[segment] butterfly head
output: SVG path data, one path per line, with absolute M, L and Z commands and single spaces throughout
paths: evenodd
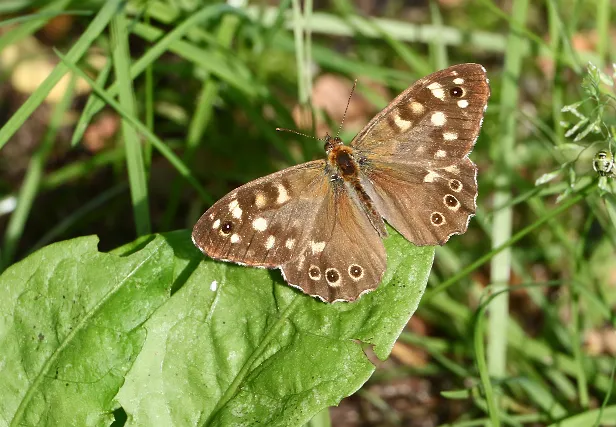
M 325 142 L 324 147 L 325 151 L 329 154 L 334 148 L 343 144 L 342 140 L 338 137 L 333 137 L 328 134 L 327 133 L 324 139 Z

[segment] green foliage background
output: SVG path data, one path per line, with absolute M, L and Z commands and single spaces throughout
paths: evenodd
M 2 240 L 0 290 L 0 425 L 104 425 L 112 422 L 139 425 L 274 425 L 329 424 L 326 408 L 355 392 L 385 424 L 408 425 L 421 421 L 451 425 L 609 425 L 616 417 L 613 388 L 616 267 L 616 207 L 612 175 L 598 179 L 591 162 L 598 149 L 614 151 L 614 19 L 610 0 L 433 2 L 411 7 L 391 0 L 371 9 L 343 0 L 321 3 L 284 1 L 279 4 L 159 1 L 91 1 L 1 2 L 0 52 L 21 51 L 33 34 L 44 48 L 37 53 L 55 64 L 53 72 L 30 94 L 16 93 L 12 78 L 17 64 L 1 59 L 0 179 Z M 283 285 L 279 273 L 206 261 L 190 242 L 188 230 L 209 204 L 237 185 L 286 166 L 322 156 L 321 142 L 275 132 L 276 127 L 296 128 L 292 110 L 309 111 L 314 80 L 324 73 L 360 79 L 357 90 L 377 110 L 417 79 L 437 69 L 460 62 L 480 62 L 487 68 L 493 90 L 481 135 L 472 157 L 479 167 L 479 208 L 468 232 L 435 251 L 431 248 L 415 248 L 394 233 L 386 242 L 389 269 L 379 290 L 352 304 L 325 305 Z M 417 378 L 430 382 L 436 404 L 415 418 L 394 409 L 374 391 L 380 385 Z M 383 364 L 376 371 L 363 352 L 386 359 L 398 337 L 398 344 L 427 354 L 425 365 Z M 105 113 L 122 118 L 118 131 L 98 150 L 85 147 L 83 136 Z M 50 90 L 67 73 L 73 77 L 59 103 L 44 102 Z M 54 39 L 47 32 L 59 16 L 72 19 L 66 35 Z M 77 76 L 92 80 L 92 95 L 76 100 Z M 429 332 L 404 327 L 421 300 L 417 315 Z M 66 123 L 67 112 L 77 111 L 76 123 Z M 96 53 L 109 61 L 94 66 Z M 342 136 L 348 142 L 354 133 L 347 129 Z M 407 397 L 413 408 L 426 406 Z

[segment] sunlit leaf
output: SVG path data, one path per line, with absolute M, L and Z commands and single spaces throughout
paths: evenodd
M 3 417 L 17 424 L 64 425 L 106 424 L 113 419 L 112 411 L 120 404 L 128 416 L 127 425 L 190 425 L 206 423 L 213 426 L 257 422 L 263 425 L 301 425 L 325 407 L 334 405 L 358 389 L 375 370 L 364 353 L 368 344 L 379 358 L 386 358 L 401 331 L 416 308 L 424 290 L 434 254 L 433 247 L 415 247 L 394 232 L 385 242 L 388 255 L 388 269 L 379 288 L 354 303 L 324 304 L 284 284 L 278 271 L 242 267 L 208 260 L 192 245 L 188 232 L 183 231 L 141 240 L 109 254 L 97 252 L 95 237 L 77 239 L 46 247 L 6 271 L 0 278 L 0 298 L 5 327 L 0 330 L 4 361 L 0 368 L 0 383 L 13 385 L 0 392 Z

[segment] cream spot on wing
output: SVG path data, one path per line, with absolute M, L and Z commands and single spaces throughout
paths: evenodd
M 239 206 L 236 206 L 231 212 L 233 217 L 237 219 L 240 219 L 242 215 L 243 211 L 242 210 Z
M 311 241 L 310 246 L 311 244 L 311 250 L 313 254 L 320 253 L 324 250 L 326 243 L 324 242 L 317 242 Z
M 215 216 L 214 213 L 211 213 L 209 216 L 210 219 L 213 220 Z
M 412 126 L 412 122 L 407 120 L 402 119 L 398 113 L 396 112 L 394 115 L 394 121 L 397 127 L 403 132 L 407 130 Z
M 278 204 L 282 204 L 288 201 L 289 200 L 289 196 L 287 191 L 284 185 L 280 183 L 277 185 L 278 193 L 277 202 Z
M 442 101 L 444 101 L 445 97 L 445 93 L 444 90 L 440 84 L 436 82 L 434 82 L 426 87 L 430 89 L 433 95 L 434 96 Z
M 299 263 L 298 261 L 297 268 L 298 270 L 302 270 L 303 264 L 304 266 L 305 258 L 305 254 L 302 254 L 299 258 Z
M 237 234 L 233 234 L 230 239 L 231 243 L 237 243 L 241 240 L 239 235 Z
M 413 114 L 419 115 L 423 113 L 425 109 L 425 107 L 421 103 L 414 101 L 410 103 L 410 108 Z
M 436 112 L 431 115 L 431 121 L 434 126 L 443 126 L 446 122 L 446 118 L 444 113 L 439 111 Z
M 266 230 L 268 225 L 266 219 L 261 217 L 257 217 L 252 223 L 253 228 L 258 231 L 262 231 Z
M 266 206 L 267 202 L 267 200 L 265 194 L 261 192 L 258 192 L 255 197 L 255 204 L 257 208 L 261 209 Z
M 437 158 L 444 158 L 448 155 L 447 154 L 445 150 L 439 150 L 435 153 L 434 157 Z
M 456 71 L 452 71 L 452 73 L 450 73 L 454 76 L 457 76 L 458 74 L 458 72 Z
M 270 249 L 274 246 L 275 241 L 275 237 L 272 235 L 269 235 L 265 244 L 265 248 L 269 250 Z
M 467 100 L 459 100 L 457 103 L 457 105 L 461 108 L 466 108 L 469 104 Z
M 452 166 L 445 167 L 444 170 L 451 173 L 455 174 L 459 174 L 459 169 L 457 165 L 450 165 Z
M 464 83 L 464 79 L 460 78 L 457 78 L 453 80 L 454 85 L 455 84 L 459 84 L 459 85 Z
M 217 229 L 220 225 L 221 221 L 218 219 L 216 219 L 212 225 L 212 229 Z
M 295 239 L 290 238 L 288 239 L 287 239 L 285 243 L 285 247 L 288 249 L 292 249 L 295 243 Z
M 458 134 L 454 132 L 445 132 L 443 133 L 443 137 L 446 141 L 450 141 L 455 140 L 458 138 Z
M 237 206 L 238 208 L 239 202 L 237 200 L 233 200 L 228 204 L 229 212 L 233 212 L 233 211 Z
M 431 170 L 428 170 L 428 174 L 425 176 L 423 181 L 426 182 L 434 182 L 435 179 L 441 176 L 435 172 Z

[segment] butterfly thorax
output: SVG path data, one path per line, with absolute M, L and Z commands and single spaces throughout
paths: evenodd
M 339 175 L 345 179 L 350 179 L 353 177 L 357 177 L 359 168 L 353 156 L 353 148 L 340 144 L 332 148 L 328 153 L 328 161 L 330 165 Z

